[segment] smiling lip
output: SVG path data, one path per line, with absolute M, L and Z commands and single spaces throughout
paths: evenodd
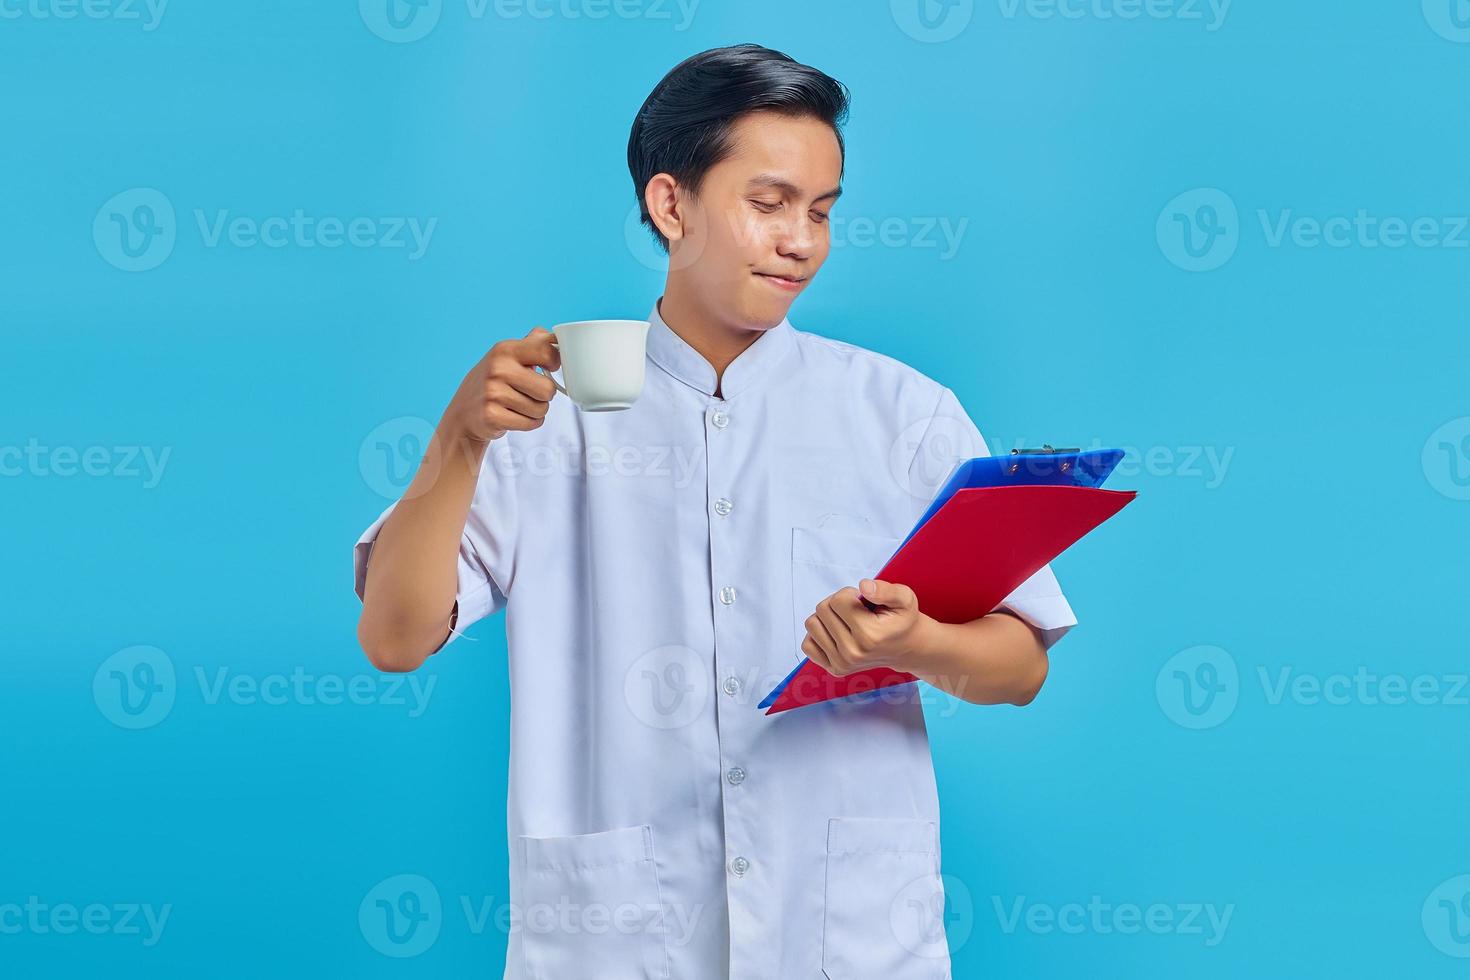
M 778 287 L 788 291 L 795 291 L 801 289 L 805 282 L 805 278 L 789 278 L 775 275 L 771 275 L 757 272 L 756 276 Z

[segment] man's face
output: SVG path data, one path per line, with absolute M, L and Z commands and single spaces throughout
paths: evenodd
M 696 201 L 680 196 L 686 215 L 683 237 L 671 242 L 670 261 L 671 276 L 682 276 L 710 309 L 733 326 L 748 329 L 767 329 L 781 322 L 797 295 L 806 289 L 824 262 L 830 249 L 829 214 L 840 188 L 842 155 L 835 133 L 829 125 L 809 117 L 794 118 L 771 112 L 755 112 L 739 118 L 732 128 L 733 153 L 708 171 Z

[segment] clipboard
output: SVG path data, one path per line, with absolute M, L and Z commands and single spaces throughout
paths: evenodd
M 1081 450 L 1077 449 L 1054 449 L 1048 444 L 1039 449 L 1012 449 L 1009 455 L 978 457 L 959 462 L 933 501 L 900 545 L 900 549 L 959 489 L 1011 485 L 1068 485 L 1100 487 L 1125 455 L 1120 449 Z
M 1136 492 L 1100 490 L 1100 485 L 1123 457 L 1122 450 L 1055 450 L 1048 446 L 1036 451 L 1014 450 L 1009 456 L 975 458 L 958 463 L 937 496 L 896 551 L 872 578 L 909 585 L 915 592 L 926 615 L 947 623 L 967 622 L 991 612 L 1026 579 L 1136 498 Z M 883 666 L 836 677 L 805 657 L 759 704 L 768 715 L 836 698 L 847 697 L 917 680 L 915 675 Z

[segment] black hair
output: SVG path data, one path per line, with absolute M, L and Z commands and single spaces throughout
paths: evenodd
M 628 142 L 628 162 L 641 217 L 666 252 L 669 243 L 651 219 L 643 196 L 648 183 L 657 173 L 666 172 L 696 195 L 707 172 L 734 149 L 731 130 L 738 116 L 764 109 L 795 117 L 813 117 L 831 126 L 845 157 L 841 127 L 847 118 L 850 95 L 843 83 L 780 52 L 754 44 L 741 44 L 704 51 L 676 65 L 654 88 L 635 117 Z

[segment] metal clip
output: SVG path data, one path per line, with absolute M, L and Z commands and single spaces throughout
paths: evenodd
M 1081 451 L 1079 447 L 1056 449 L 1049 444 L 1043 444 L 1043 448 L 1033 449 L 1014 448 L 1010 451 L 1012 455 L 1047 454 L 1062 453 L 1075 453 Z
M 1030 455 L 1049 455 L 1061 453 L 1074 453 L 1082 451 L 1078 447 L 1057 449 L 1048 444 L 1044 444 L 1041 448 L 1034 449 L 1014 448 L 1010 451 L 1011 456 Z M 1065 473 L 1071 468 L 1071 461 L 1061 463 L 1060 470 Z M 1013 474 L 1017 472 L 1019 467 L 1019 463 L 1012 463 L 1007 471 Z

